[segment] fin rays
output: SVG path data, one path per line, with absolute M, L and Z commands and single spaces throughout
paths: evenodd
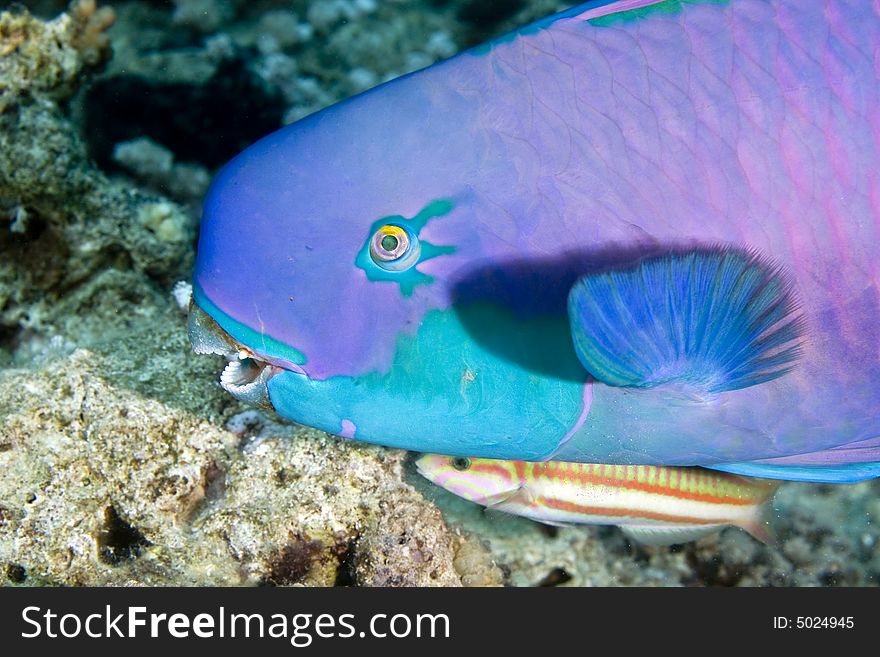
M 780 269 L 764 262 L 757 253 L 724 248 L 680 252 L 648 259 L 630 269 L 609 271 L 582 277 L 569 294 L 569 312 L 576 352 L 587 370 L 597 379 L 609 385 L 646 388 L 667 384 L 682 384 L 713 393 L 742 388 L 772 380 L 790 371 L 800 352 L 798 341 L 804 329 L 793 294 Z

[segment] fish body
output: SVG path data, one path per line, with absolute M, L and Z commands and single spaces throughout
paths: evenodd
M 880 4 L 861 0 L 670 0 L 590 2 L 317 113 L 269 136 L 243 152 L 219 173 L 205 201 L 194 284 L 197 308 L 192 334 L 197 350 L 231 356 L 222 385 L 245 400 L 267 403 L 287 418 L 349 438 L 420 451 L 511 460 L 702 466 L 766 477 L 851 482 L 880 473 Z
M 763 542 L 773 541 L 765 515 L 779 482 L 750 478 L 699 468 L 572 463 L 552 461 L 538 463 L 530 462 L 456 458 L 439 455 L 423 455 L 416 463 L 419 472 L 434 483 L 459 496 L 490 508 L 552 525 L 583 524 L 615 525 L 640 542 L 657 545 L 687 542 L 729 525 L 741 527 Z

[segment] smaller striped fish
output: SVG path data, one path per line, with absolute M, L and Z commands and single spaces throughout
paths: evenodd
M 466 458 L 425 454 L 416 461 L 417 470 L 430 481 L 459 496 L 492 509 L 526 517 L 549 525 L 584 524 L 616 524 L 631 538 L 648 545 L 670 545 L 690 541 L 729 525 L 740 527 L 765 544 L 775 542 L 765 517 L 779 482 L 746 477 L 697 467 L 681 467 L 571 463 L 558 461 L 532 462 Z

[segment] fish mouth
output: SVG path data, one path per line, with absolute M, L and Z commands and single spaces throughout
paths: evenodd
M 433 483 L 434 483 L 433 473 L 431 473 L 430 469 L 427 463 L 426 464 L 427 456 L 423 455 L 414 460 L 414 465 L 418 474 L 424 477 Z
M 224 356 L 229 362 L 221 373 L 219 380 L 221 387 L 236 398 L 246 403 L 272 409 L 268 391 L 268 381 L 284 369 L 256 356 L 252 350 L 236 341 L 196 304 L 192 303 L 190 308 L 188 320 L 188 332 L 193 351 L 198 354 L 214 354 Z

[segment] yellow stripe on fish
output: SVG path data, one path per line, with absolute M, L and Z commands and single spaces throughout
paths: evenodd
M 746 477 L 695 467 L 586 464 L 555 461 L 539 462 L 510 461 L 429 455 L 424 455 L 415 462 L 419 472 L 432 482 L 459 496 L 487 507 L 549 524 L 608 524 L 620 526 L 626 534 L 646 544 L 665 545 L 689 541 L 728 525 L 740 527 L 762 542 L 773 542 L 764 515 L 780 482 Z

